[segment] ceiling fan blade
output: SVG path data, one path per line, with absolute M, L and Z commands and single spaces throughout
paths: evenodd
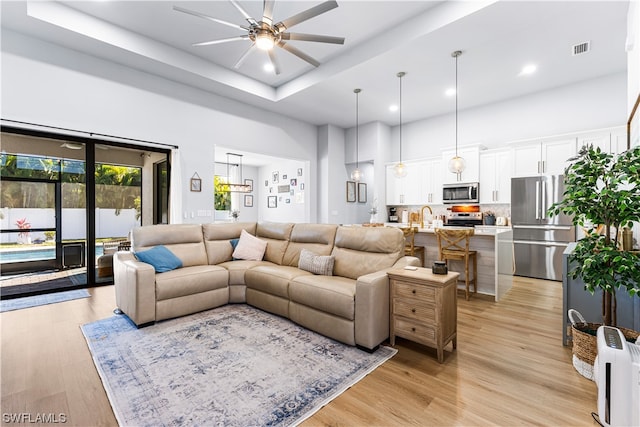
M 240 67 L 249 55 L 254 49 L 255 47 L 255 43 L 251 43 L 253 44 L 248 48 L 234 65 L 233 68 L 236 69 L 240 68 Z
M 214 40 L 205 42 L 195 43 L 191 45 L 193 46 L 203 46 L 219 44 L 228 42 L 244 40 L 249 40 L 249 36 L 247 35 L 245 36 L 241 36 L 233 37 L 222 39 Z
M 257 24 L 256 20 L 250 16 L 247 12 L 237 1 L 233 0 L 229 0 L 232 5 L 236 7 L 236 8 L 244 17 L 250 24 L 255 25 Z
M 268 51 L 268 55 L 271 63 L 274 69 L 275 74 L 278 75 L 280 74 L 280 68 L 274 49 L 272 49 Z
M 281 31 L 291 27 L 328 11 L 338 7 L 337 1 L 333 0 L 329 0 L 322 3 L 307 10 L 297 14 L 282 21 L 275 26 Z
M 278 46 L 293 54 L 294 55 L 316 67 L 317 67 L 321 64 L 318 61 L 296 48 L 287 44 L 285 41 L 279 41 Z
M 273 20 L 273 14 L 274 0 L 264 0 L 263 3 L 263 22 L 267 23 L 272 26 Z
M 309 34 L 299 33 L 281 33 L 281 38 L 284 40 L 295 40 L 315 42 L 329 43 L 338 44 L 344 44 L 345 38 L 341 37 L 336 37 L 330 36 Z
M 173 9 L 180 12 L 188 14 L 208 20 L 234 28 L 247 31 L 250 29 L 245 27 L 232 23 L 222 20 L 206 15 L 199 12 L 193 11 L 176 6 L 173 6 Z

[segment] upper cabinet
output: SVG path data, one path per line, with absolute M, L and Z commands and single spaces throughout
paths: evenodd
M 407 176 L 403 178 L 397 178 L 394 174 L 394 165 L 388 165 L 386 168 L 386 205 L 411 205 L 442 204 L 442 163 L 440 158 L 412 162 L 405 162 L 405 166 L 407 170 Z
M 540 143 L 530 142 L 525 145 L 513 147 L 512 153 L 513 159 L 513 177 L 533 176 L 541 174 L 563 174 L 566 167 L 569 163 L 568 160 L 576 155 L 576 138 L 564 138 L 566 139 L 544 141 Z
M 578 136 L 578 152 L 584 146 L 588 146 L 592 145 L 596 148 L 599 148 L 606 153 L 618 154 L 626 150 L 627 140 L 626 130 L 623 126 L 612 130 L 599 131 Z
M 450 172 L 448 168 L 449 160 L 455 156 L 456 152 L 455 150 L 451 150 L 443 151 L 442 156 L 442 161 L 443 179 L 442 184 L 453 184 L 461 182 L 467 183 L 474 182 L 478 182 L 480 179 L 480 169 L 479 160 L 480 146 L 470 147 L 458 148 L 458 155 L 464 159 L 465 163 L 465 169 L 460 175 Z
M 481 152 L 479 157 L 480 161 L 480 178 L 479 183 L 480 199 L 480 203 L 510 203 L 512 162 L 510 150 L 503 149 L 501 150 L 493 150 Z

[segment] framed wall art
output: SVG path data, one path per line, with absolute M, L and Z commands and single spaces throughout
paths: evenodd
M 354 181 L 347 181 L 346 184 L 346 201 L 349 202 L 356 202 L 356 182 Z
M 244 206 L 247 207 L 253 207 L 253 195 L 244 195 Z
M 190 191 L 193 192 L 201 192 L 202 189 L 201 184 L 201 179 L 197 173 L 196 171 L 190 180 Z
M 245 185 L 249 185 L 250 186 L 250 190 L 252 193 L 253 189 L 253 180 L 251 179 L 244 179 L 244 183 Z
M 268 202 L 267 205 L 268 208 L 277 208 L 277 196 L 268 196 L 267 201 Z
M 366 203 L 367 201 L 367 184 L 365 183 L 358 183 L 358 192 L 357 196 L 358 200 L 357 199 L 358 203 Z

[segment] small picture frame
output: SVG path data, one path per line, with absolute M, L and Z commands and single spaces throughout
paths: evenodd
M 297 176 L 302 176 L 303 174 L 303 170 L 302 168 L 298 168 L 297 171 Z
M 278 171 L 274 171 L 273 173 L 272 171 L 272 183 L 278 183 L 279 181 L 279 173 Z
M 288 177 L 285 173 L 282 177 L 282 178 L 285 182 L 288 178 Z
M 269 185 L 269 181 L 267 180 L 265 180 L 265 187 L 268 187 Z
M 354 181 L 347 181 L 346 184 L 346 201 L 349 202 L 356 202 L 356 182 Z
M 285 203 L 289 204 L 290 203 L 290 199 L 288 197 L 285 201 Z
M 366 203 L 367 201 L 367 184 L 365 183 L 358 183 L 358 203 Z
M 300 183 L 299 188 L 300 190 L 304 190 L 304 183 Z
M 293 186 L 297 186 L 297 180 L 298 179 L 294 178 L 290 180 L 290 185 Z
M 244 206 L 247 207 L 253 207 L 253 195 L 244 195 Z
M 268 196 L 267 199 L 267 207 L 270 208 L 277 208 L 277 196 Z
M 245 185 L 249 185 L 250 186 L 250 190 L 249 191 L 253 192 L 253 180 L 251 179 L 245 179 L 244 182 Z
M 199 178 L 191 178 L 190 181 L 190 191 L 193 192 L 200 192 L 202 191 L 201 182 L 202 180 Z

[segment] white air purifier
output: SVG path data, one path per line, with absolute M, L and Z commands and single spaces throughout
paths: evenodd
M 594 366 L 594 376 L 598 389 L 598 413 L 601 423 L 606 426 L 640 426 L 640 345 L 627 342 L 621 331 L 614 327 L 602 326 L 597 329 L 597 348 L 598 354 Z

